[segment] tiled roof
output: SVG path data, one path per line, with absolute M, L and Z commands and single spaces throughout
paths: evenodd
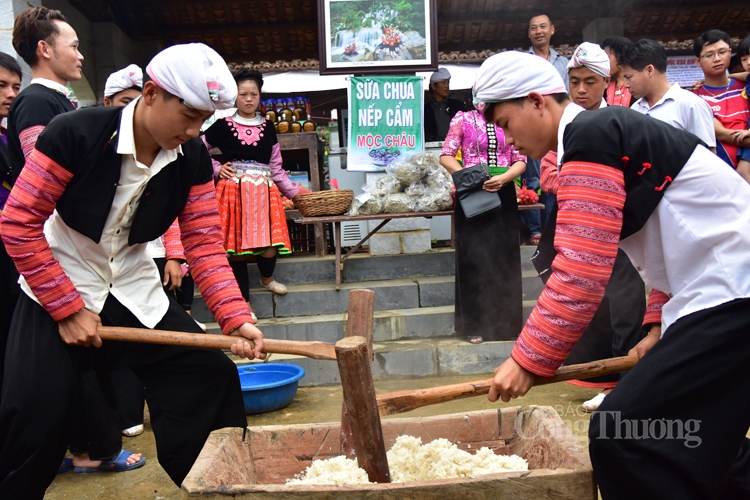
M 230 63 L 229 67 L 233 70 L 241 67 L 256 69 L 262 72 L 277 72 L 311 70 L 319 70 L 319 61 L 315 59 L 300 60 L 295 59 L 290 61 L 279 60 L 274 62 L 267 61 L 235 63 Z M 449 53 L 439 52 L 439 63 L 459 64 L 463 63 L 472 64 L 480 63 L 495 54 L 505 50 L 485 50 L 483 51 L 468 51 L 464 52 L 454 51 Z M 669 51 L 679 51 L 692 50 L 694 39 L 686 40 L 673 40 L 665 42 L 659 42 Z M 572 55 L 575 45 L 567 45 L 553 47 L 557 52 L 568 57 Z M 732 46 L 736 47 L 741 40 L 735 36 L 732 40 Z M 510 50 L 526 51 L 529 47 L 518 47 Z
M 736 37 L 745 36 L 750 26 L 750 2 L 742 0 L 426 0 L 437 7 L 437 26 L 435 32 L 441 62 L 480 62 L 501 49 L 529 48 L 528 28 L 530 18 L 544 11 L 549 14 L 556 29 L 551 41 L 566 53 L 581 41 L 583 31 L 595 18 L 621 18 L 625 36 L 631 39 L 649 38 L 664 41 L 668 48 L 687 48 L 700 33 L 710 28 L 719 28 Z M 257 65 L 262 71 L 316 68 L 318 53 L 318 0 L 68 0 L 90 20 L 115 22 L 133 40 L 155 40 L 164 45 L 189 42 L 203 42 L 213 47 L 229 62 Z

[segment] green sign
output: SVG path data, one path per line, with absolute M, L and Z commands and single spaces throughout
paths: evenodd
M 411 152 L 423 151 L 423 101 L 422 78 L 414 76 L 384 76 L 380 77 L 350 77 L 348 97 L 349 107 L 349 133 L 347 163 L 347 169 L 353 171 L 382 172 L 390 162 L 408 156 Z

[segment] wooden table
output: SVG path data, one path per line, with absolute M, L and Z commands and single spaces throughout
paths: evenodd
M 363 215 L 354 216 L 344 215 L 332 216 L 302 217 L 294 221 L 301 224 L 318 224 L 331 223 L 334 225 L 335 243 L 335 278 L 336 290 L 340 290 L 341 280 L 341 275 L 344 261 L 360 248 L 371 237 L 390 221 L 393 219 L 399 219 L 423 217 L 429 219 L 433 217 L 446 216 L 453 216 L 453 209 L 448 211 L 430 212 L 415 212 L 391 214 Z M 380 224 L 370 232 L 344 255 L 341 255 L 341 222 L 359 222 L 368 220 L 383 220 Z M 519 205 L 519 210 L 539 210 L 544 208 L 543 204 L 538 203 L 530 205 Z

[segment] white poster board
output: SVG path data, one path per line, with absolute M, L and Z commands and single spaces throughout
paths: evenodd
M 703 71 L 697 64 L 694 56 L 672 56 L 668 58 L 666 75 L 669 83 L 679 83 L 681 87 L 691 87 L 696 82 L 704 79 Z

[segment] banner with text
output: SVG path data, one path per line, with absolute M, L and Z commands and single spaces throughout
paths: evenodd
M 669 82 L 673 84 L 677 83 L 682 87 L 691 88 L 695 82 L 704 79 L 703 71 L 697 63 L 694 56 L 672 56 L 668 58 L 666 75 Z
M 415 76 L 373 76 L 369 77 L 351 77 L 348 89 L 349 129 L 347 163 L 347 171 L 382 172 L 391 161 L 408 156 L 411 152 L 423 151 L 423 101 L 422 78 Z

